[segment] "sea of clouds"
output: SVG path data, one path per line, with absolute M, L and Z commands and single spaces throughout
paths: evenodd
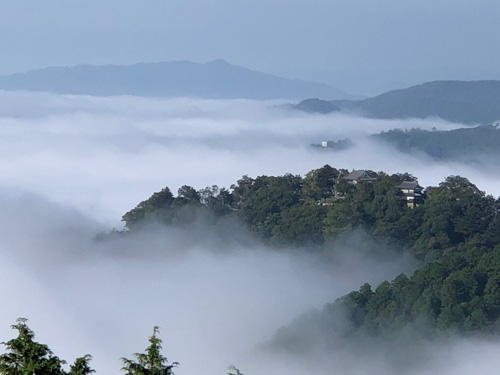
M 175 194 L 178 187 L 187 184 L 199 189 L 212 184 L 228 187 L 244 174 L 254 177 L 258 175 L 304 174 L 325 164 L 340 168 L 368 169 L 390 173 L 409 172 L 418 177 L 422 186 L 436 185 L 449 175 L 463 175 L 489 193 L 500 196 L 500 189 L 491 170 L 455 163 L 436 163 L 422 155 L 414 156 L 404 155 L 385 145 L 380 145 L 367 140 L 367 135 L 395 128 L 453 129 L 462 126 L 437 119 L 421 120 L 375 120 L 337 115 L 312 115 L 288 111 L 274 105 L 280 103 L 239 100 L 156 99 L 129 97 L 58 96 L 46 94 L 0 92 L 0 185 L 36 193 L 58 202 L 71 205 L 107 225 L 120 226 L 121 215 L 154 192 L 168 185 Z M 357 146 L 342 152 L 319 152 L 308 147 L 311 143 L 351 138 Z
M 193 234 L 168 230 L 102 242 L 95 241 L 96 233 L 122 227 L 121 215 L 166 185 L 174 192 L 185 183 L 199 189 L 212 184 L 228 187 L 242 176 L 302 174 L 326 164 L 339 168 L 368 169 L 390 173 L 408 172 L 418 177 L 422 186 L 436 185 L 449 175 L 463 175 L 489 194 L 500 195 L 499 175 L 489 165 L 475 166 L 453 163 L 438 163 L 422 155 L 405 155 L 367 138 L 370 134 L 395 128 L 453 129 L 463 126 L 438 120 L 372 120 L 341 115 L 314 115 L 292 112 L 278 105 L 282 103 L 240 100 L 158 99 L 130 97 L 99 97 L 0 92 L 0 276 L 3 307 L 0 316 L 0 341 L 14 336 L 9 327 L 17 317 L 27 317 L 40 342 L 47 343 L 56 354 L 70 361 L 86 353 L 94 355 L 93 365 L 100 374 L 117 374 L 121 366 L 119 359 L 144 350 L 154 325 L 160 325 L 166 353 L 170 360 L 182 362 L 176 374 L 223 374 L 230 363 L 251 374 L 280 373 L 299 374 L 316 369 L 321 373 L 336 373 L 330 365 L 297 365 L 256 355 L 256 347 L 303 312 L 320 307 L 367 282 L 374 284 L 414 267 L 407 259 L 396 258 L 392 263 L 371 258 L 358 246 L 338 245 L 337 252 L 345 254 L 324 265 L 312 254 L 268 250 L 242 232 L 242 240 L 229 249 L 223 247 L 225 239 L 189 242 Z M 440 373 L 461 374 L 483 363 L 497 348 L 496 344 L 455 341 L 442 351 L 447 363 L 452 362 L 458 367 L 451 372 L 437 355 L 429 372 L 419 369 L 421 375 L 439 369 Z M 383 357 L 342 367 L 342 374 L 386 373 Z M 351 138 L 356 146 L 340 153 L 310 148 L 310 143 Z

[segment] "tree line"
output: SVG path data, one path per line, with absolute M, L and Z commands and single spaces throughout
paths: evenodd
M 0 374 L 5 375 L 90 375 L 96 371 L 89 366 L 93 356 L 88 354 L 76 359 L 73 364 L 69 364 L 69 370 L 64 369 L 65 361 L 54 355 L 47 345 L 36 342 L 34 332 L 28 327 L 26 318 L 19 318 L 11 327 L 17 331 L 17 337 L 1 344 L 5 345 L 6 353 L 0 355 Z M 155 326 L 152 334 L 149 338 L 149 344 L 144 353 L 134 353 L 134 359 L 121 358 L 123 366 L 121 370 L 127 375 L 174 375 L 173 369 L 179 366 L 178 362 L 169 363 L 168 359 L 162 354 L 162 341 L 159 337 L 159 327 Z M 230 366 L 228 375 L 243 375 L 236 367 Z
M 89 366 L 92 356 L 88 354 L 76 359 L 69 367 L 69 371 L 64 369 L 65 361 L 54 355 L 47 345 L 36 342 L 34 332 L 28 327 L 26 318 L 19 318 L 12 328 L 17 330 L 18 336 L 4 343 L 6 350 L 5 354 L 0 355 L 0 374 L 7 375 L 90 375 L 96 371 Z M 158 337 L 159 327 L 154 327 L 153 334 L 149 339 L 150 344 L 144 353 L 134 353 L 135 359 L 122 358 L 123 370 L 126 375 L 173 375 L 173 369 L 180 364 L 175 362 L 169 364 L 167 358 L 161 354 L 161 346 L 162 340 Z
M 297 175 L 242 177 L 228 189 L 213 187 L 197 190 L 188 186 L 181 187 L 176 198 L 167 187 L 122 216 L 130 233 L 152 221 L 166 225 L 187 225 L 201 210 L 215 222 L 222 217 L 233 216 L 242 222 L 257 237 L 271 245 L 313 249 L 330 250 L 329 242 L 349 231 L 362 230 L 370 235 L 372 239 L 408 252 L 422 262 L 422 267 L 409 277 L 401 275 L 392 281 L 387 281 L 373 288 L 368 284 L 325 307 L 324 314 L 343 311 L 350 321 L 353 331 L 362 330 L 376 334 L 388 329 L 396 329 L 424 321 L 438 330 L 457 330 L 463 332 L 495 331 L 500 313 L 500 199 L 485 194 L 467 179 L 459 176 L 450 176 L 437 186 L 427 187 L 425 203 L 411 209 L 400 195 L 398 185 L 415 177 L 407 173 L 389 175 L 382 172 L 368 171 L 376 180 L 351 184 L 344 178 L 349 171 L 326 166 L 312 170 L 303 177 Z
M 500 205 L 500 200 L 486 195 L 467 179 L 459 176 L 450 176 L 436 187 L 427 187 L 425 204 L 410 209 L 397 188 L 402 182 L 416 179 L 411 174 L 405 173 L 389 175 L 383 172 L 368 171 L 375 181 L 351 183 L 344 178 L 349 172 L 345 169 L 337 169 L 325 164 L 322 168 L 312 170 L 303 177 L 297 175 L 242 177 L 228 189 L 213 186 L 198 190 L 190 186 L 182 186 L 175 197 L 167 186 L 123 215 L 122 219 L 131 233 L 153 222 L 165 225 L 189 225 L 201 213 L 214 222 L 223 217 L 232 216 L 238 219 L 258 238 L 270 244 L 292 246 L 322 246 L 341 234 L 354 229 L 362 229 L 374 237 L 395 244 L 401 249 L 409 250 L 416 258 L 425 261 L 438 259 L 441 255 L 472 238 L 495 237 L 493 223 Z

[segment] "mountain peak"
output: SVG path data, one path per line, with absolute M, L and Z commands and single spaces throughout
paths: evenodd
M 12 90 L 43 91 L 64 94 L 76 94 L 105 96 L 126 95 L 166 97 L 197 97 L 211 99 L 237 99 L 235 98 L 262 100 L 281 99 L 303 99 L 312 96 L 330 100 L 350 97 L 346 93 L 327 85 L 284 78 L 233 65 L 221 58 L 204 64 L 187 61 L 178 61 L 151 63 L 140 63 L 132 65 L 107 65 L 103 66 L 81 65 L 74 67 L 53 67 L 7 76 L 0 76 L 0 90 Z

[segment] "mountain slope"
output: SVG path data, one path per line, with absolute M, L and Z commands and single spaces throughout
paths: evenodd
M 486 194 L 464 177 L 450 176 L 437 186 L 426 188 L 418 204 L 408 204 L 409 186 L 415 186 L 415 177 L 406 173 L 389 175 L 383 172 L 363 171 L 373 178 L 352 184 L 347 170 L 325 166 L 308 172 L 305 177 L 291 175 L 250 177 L 244 176 L 228 189 L 213 186 L 198 191 L 189 186 L 180 187 L 176 198 L 167 186 L 123 215 L 128 231 L 113 234 L 120 236 L 134 235 L 151 226 L 182 228 L 197 237 L 195 226 L 203 216 L 208 224 L 200 240 L 206 241 L 209 232 L 223 228 L 233 219 L 255 237 L 270 246 L 293 248 L 296 254 L 303 252 L 325 256 L 325 262 L 336 252 L 351 252 L 352 247 L 340 245 L 347 237 L 356 238 L 356 247 L 367 246 L 365 255 L 394 261 L 398 255 L 406 254 L 421 262 L 421 268 L 408 277 L 402 274 L 390 282 L 384 281 L 374 289 L 368 284 L 326 306 L 323 312 L 306 316 L 299 325 L 281 329 L 275 341 L 280 346 L 307 344 L 299 351 L 305 351 L 314 342 L 330 342 L 336 338 L 347 338 L 363 334 L 374 336 L 407 334 L 407 327 L 424 334 L 421 328 L 426 326 L 430 338 L 445 332 L 469 334 L 500 331 L 500 200 Z M 224 242 L 232 241 L 233 231 L 224 230 Z
M 339 101 L 335 100 L 330 103 L 340 108 L 343 112 L 356 114 L 371 118 L 392 119 L 439 117 L 449 121 L 468 124 L 488 124 L 500 120 L 500 81 L 435 81 L 404 89 L 390 91 L 378 96 L 358 101 L 346 100 Z M 300 103 L 295 108 L 303 110 L 304 104 Z M 313 108 L 307 110 L 314 111 Z
M 46 91 L 64 94 L 80 94 L 108 96 L 113 95 L 164 96 L 170 97 L 181 96 L 223 99 L 241 98 L 254 99 L 301 99 L 309 97 L 317 97 L 330 100 L 350 97 L 345 93 L 327 85 L 283 78 L 233 65 L 221 60 L 216 60 L 205 64 L 183 61 L 148 63 L 141 63 L 129 66 L 111 65 L 102 66 L 82 65 L 71 67 L 53 67 L 7 76 L 0 76 L 0 89 L 8 90 Z
M 465 128 L 446 131 L 429 131 L 418 129 L 412 129 L 408 131 L 397 129 L 372 135 L 373 138 L 382 140 L 396 147 L 399 151 L 407 153 L 419 152 L 423 152 L 430 156 L 439 160 L 449 160 L 463 162 L 477 162 L 483 160 L 488 160 L 494 163 L 499 163 L 500 151 L 498 146 L 500 143 L 500 124 Z
M 500 165 L 500 127 L 500 123 L 489 125 L 482 125 L 474 127 L 466 127 L 452 130 L 432 131 L 420 129 L 395 129 L 371 135 L 370 138 L 381 141 L 395 147 L 398 151 L 420 157 L 423 153 L 437 160 L 475 164 Z M 310 146 L 317 150 L 342 151 L 355 145 L 351 139 L 334 140 L 326 141 L 326 147 L 321 144 L 313 144 Z

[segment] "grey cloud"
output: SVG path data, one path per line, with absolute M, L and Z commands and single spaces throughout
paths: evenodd
M 118 373 L 118 358 L 141 350 L 153 325 L 161 325 L 165 339 L 165 349 L 170 359 L 180 361 L 183 373 L 223 373 L 227 365 L 234 362 L 250 368 L 254 346 L 271 335 L 276 328 L 311 307 L 316 307 L 347 292 L 367 278 L 373 282 L 378 282 L 402 269 L 407 261 L 384 263 L 366 254 L 357 254 L 356 247 L 350 248 L 351 258 L 338 258 L 326 263 L 313 254 L 268 250 L 246 238 L 244 231 L 237 235 L 244 241 L 230 248 L 219 246 L 226 238 L 193 240 L 193 236 L 203 236 L 203 228 L 193 227 L 192 232 L 152 229 L 135 237 L 124 237 L 101 242 L 93 240 L 97 225 L 73 209 L 30 194 L 1 191 L 3 209 L 0 218 L 0 280 L 5 287 L 0 293 L 2 300 L 10 302 L 2 308 L 0 334 L 5 340 L 13 335 L 7 326 L 19 316 L 27 317 L 39 340 L 48 343 L 52 350 L 63 358 L 71 358 L 90 352 L 94 357 L 94 366 L 101 373 Z M 361 268 L 363 272 L 353 273 L 352 269 Z M 224 222 L 221 231 L 230 230 Z
M 166 185 L 175 190 L 184 183 L 199 188 L 214 184 L 227 187 L 243 175 L 303 174 L 326 163 L 336 167 L 384 170 L 390 173 L 407 171 L 418 176 L 423 185 L 437 184 L 448 174 L 462 174 L 488 192 L 498 194 L 500 190 L 490 171 L 459 164 L 440 164 L 415 156 L 406 156 L 367 140 L 367 134 L 396 127 L 418 127 L 448 129 L 462 126 L 437 120 L 379 121 L 343 116 L 316 116 L 291 113 L 275 108 L 275 103 L 244 101 L 202 101 L 190 99 L 161 100 L 128 97 L 100 98 L 19 93 L 2 93 L 0 112 L 0 272 L 3 288 L 0 294 L 9 304 L 3 309 L 0 336 L 5 340 L 13 335 L 7 326 L 20 316 L 27 316 L 40 341 L 46 342 L 60 357 L 70 359 L 87 352 L 94 355 L 94 364 L 100 373 L 117 373 L 120 366 L 118 358 L 142 350 L 153 325 L 161 325 L 168 358 L 182 362 L 179 374 L 224 373 L 227 365 L 234 363 L 251 374 L 267 373 L 271 369 L 288 369 L 289 362 L 255 356 L 255 346 L 271 337 L 275 329 L 289 322 L 306 310 L 317 308 L 368 281 L 375 284 L 413 266 L 403 258 L 392 264 L 369 257 L 357 242 L 347 242 L 348 251 L 335 253 L 326 265 L 314 256 L 296 256 L 286 252 L 272 252 L 255 243 L 244 230 L 227 223 L 213 232 L 224 237 L 229 230 L 233 236 L 230 245 L 216 235 L 210 237 L 202 221 L 196 229 L 198 235 L 175 230 L 151 231 L 140 236 L 101 242 L 92 240 L 97 232 L 119 225 L 122 214 Z M 350 136 L 355 140 L 355 148 L 339 153 L 322 153 L 306 148 L 309 143 Z M 359 367 L 343 368 L 346 373 L 360 374 L 374 368 L 384 369 L 384 361 L 372 357 Z M 470 343 L 458 341 L 442 354 L 459 360 Z M 476 364 L 484 358 L 481 353 L 471 353 L 469 360 Z M 317 365 L 296 368 L 332 372 Z M 492 346 L 481 343 L 488 352 Z M 341 249 L 337 242 L 331 249 Z
M 168 185 L 174 191 L 186 183 L 198 189 L 211 184 L 228 187 L 244 174 L 252 176 L 263 174 L 273 175 L 287 173 L 302 174 L 327 163 L 336 167 L 381 170 L 391 173 L 408 171 L 419 177 L 424 185 L 437 184 L 449 175 L 463 174 L 488 192 L 496 195 L 500 193 L 490 175 L 491 169 L 486 171 L 460 164 L 438 164 L 422 157 L 404 155 L 365 139 L 368 134 L 394 128 L 427 128 L 450 129 L 462 126 L 437 120 L 384 121 L 334 115 L 320 116 L 291 113 L 275 107 L 276 102 L 258 102 L 241 100 L 223 101 L 184 99 L 163 100 L 128 97 L 103 98 L 3 92 L 0 110 L 0 184 L 39 193 L 59 202 L 67 203 L 112 226 L 118 226 L 121 215 L 154 192 Z M 358 146 L 340 153 L 317 152 L 307 148 L 310 143 L 351 137 Z

